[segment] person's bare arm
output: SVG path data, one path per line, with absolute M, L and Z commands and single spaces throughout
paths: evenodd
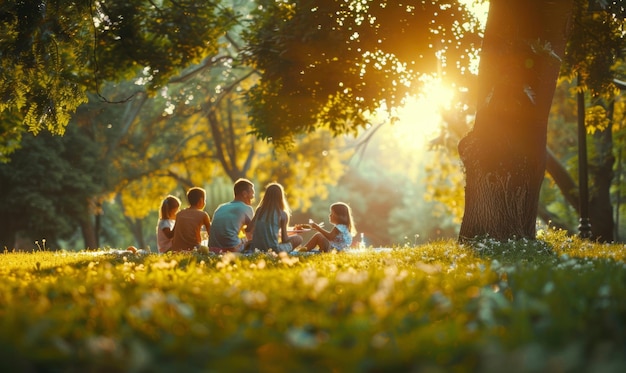
M 339 230 L 335 227 L 333 227 L 331 231 L 328 231 L 324 229 L 314 222 L 312 225 L 311 223 L 312 228 L 321 233 L 324 237 L 330 241 L 331 241 L 339 234 Z
M 281 227 L 281 241 L 286 243 L 289 239 L 289 237 L 287 229 L 288 219 L 287 215 L 284 211 L 281 215 L 280 223 Z
M 174 235 L 174 230 L 169 228 L 170 227 L 164 227 L 166 228 L 162 228 L 162 230 L 166 237 L 172 239 Z
M 205 227 L 207 233 L 210 232 L 210 225 L 211 227 L 210 219 L 208 214 L 205 214 L 203 224 Z

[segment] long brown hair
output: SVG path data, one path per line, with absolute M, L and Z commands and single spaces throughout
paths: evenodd
M 356 235 L 356 228 L 352 216 L 352 212 L 350 206 L 342 202 L 338 202 L 331 205 L 331 209 L 337 218 L 338 223 L 346 225 L 352 236 Z
M 288 220 L 291 214 L 291 211 L 286 200 L 283 186 L 278 183 L 274 182 L 267 185 L 265 191 L 264 195 L 259 204 L 256 210 L 255 217 L 268 217 L 272 212 L 279 211 L 285 211 L 287 214 Z

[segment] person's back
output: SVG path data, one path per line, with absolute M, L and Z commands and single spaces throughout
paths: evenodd
M 172 250 L 176 251 L 192 249 L 201 244 L 201 228 L 204 222 L 205 217 L 208 213 L 191 207 L 181 211 L 177 214 L 173 240 L 172 241 Z
M 202 210 L 206 204 L 204 190 L 200 188 L 191 188 L 187 194 L 190 206 L 187 208 L 178 212 L 176 216 L 176 223 L 174 229 L 174 236 L 172 242 L 172 251 L 190 250 L 201 244 L 201 229 L 204 225 L 208 233 L 210 229 L 210 219 L 207 213 Z
M 209 248 L 213 248 L 230 250 L 235 250 L 242 245 L 242 241 L 240 234 L 242 227 L 250 223 L 253 216 L 253 208 L 241 201 L 232 201 L 221 205 L 216 209 L 214 213 L 209 236 Z
M 241 251 L 246 241 L 242 235 L 244 234 L 243 229 L 250 224 L 254 214 L 254 210 L 250 205 L 255 195 L 254 184 L 248 180 L 243 178 L 237 180 L 234 184 L 234 200 L 230 202 L 222 204 L 215 210 L 212 221 L 210 230 L 208 247 L 213 251 Z
M 248 249 L 266 251 L 271 249 L 277 252 L 290 252 L 295 248 L 302 243 L 302 237 L 298 235 L 288 236 L 287 227 L 289 220 L 289 208 L 284 193 L 282 185 L 275 183 L 270 183 L 266 188 L 264 195 L 256 211 L 252 222 L 249 228 L 252 232 L 252 239 Z
M 266 251 L 270 249 L 276 250 L 279 246 L 279 232 L 281 228 L 281 220 L 286 218 L 286 213 L 282 211 L 272 211 L 262 216 L 256 216 L 250 247 L 253 250 L 257 249 L 261 251 Z

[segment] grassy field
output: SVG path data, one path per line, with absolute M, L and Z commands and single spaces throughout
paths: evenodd
M 0 253 L 0 372 L 508 372 L 626 372 L 626 250 L 623 244 L 603 245 L 578 240 L 557 232 L 541 232 L 538 241 L 495 242 L 486 239 L 466 246 L 449 240 L 420 246 L 333 254 L 270 255 L 138 254 L 123 251 Z

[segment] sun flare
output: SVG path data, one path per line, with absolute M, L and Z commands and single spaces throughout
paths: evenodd
M 404 106 L 397 109 L 397 115 L 399 120 L 394 124 L 395 131 L 398 136 L 415 145 L 419 145 L 424 144 L 433 139 L 439 131 L 442 124 L 442 112 L 448 109 L 452 106 L 454 97 L 454 89 L 446 84 L 440 79 L 430 77 L 423 80 L 423 87 L 418 95 L 409 97 Z

